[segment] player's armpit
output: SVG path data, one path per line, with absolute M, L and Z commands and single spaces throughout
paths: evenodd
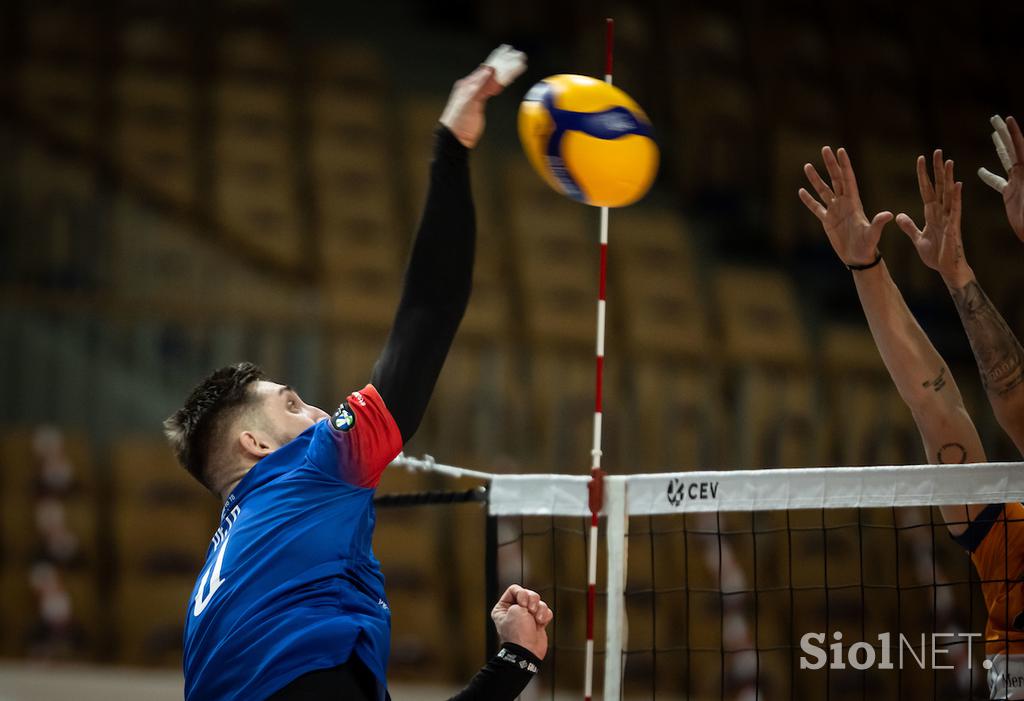
M 368 385 L 361 390 L 352 393 L 339 405 L 330 418 L 317 427 L 307 455 L 311 463 L 326 474 L 337 477 L 354 486 L 368 488 L 376 487 L 385 468 L 402 450 L 402 439 L 396 423 L 373 385 Z

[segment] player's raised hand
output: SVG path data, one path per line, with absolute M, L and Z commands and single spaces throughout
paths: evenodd
M 553 613 L 537 592 L 526 589 L 514 583 L 504 593 L 492 610 L 491 615 L 501 640 L 519 645 L 529 650 L 541 660 L 545 657 L 548 645 L 546 627 L 553 617 Z
M 993 128 L 992 139 L 1002 165 L 1007 175 L 1005 179 L 983 168 L 979 168 L 978 175 L 983 181 L 1002 195 L 1010 224 L 1018 238 L 1024 241 L 1024 136 L 1017 121 L 1011 116 L 1004 121 L 998 114 L 990 119 Z
M 868 265 L 876 259 L 878 243 L 884 226 L 893 219 L 892 213 L 887 211 L 879 212 L 870 221 L 866 216 L 860 197 L 855 175 L 847 152 L 841 147 L 836 154 L 827 146 L 822 149 L 822 155 L 831 183 L 831 187 L 822 179 L 812 164 L 806 163 L 803 170 L 820 201 L 802 187 L 798 193 L 802 202 L 821 222 L 833 248 L 841 260 L 848 265 Z
M 526 69 L 526 54 L 504 44 L 493 51 L 483 64 L 466 77 L 456 81 L 440 119 L 441 124 L 447 127 L 465 147 L 473 148 L 482 136 L 485 124 L 484 108 L 487 100 L 500 92 Z
M 900 213 L 896 219 L 897 225 L 911 240 L 924 264 L 939 272 L 947 284 L 959 289 L 969 282 L 973 274 L 964 256 L 960 229 L 962 183 L 955 180 L 953 160 L 943 161 L 942 150 L 935 150 L 932 160 L 934 177 L 934 185 L 928 177 L 925 156 L 919 156 L 917 162 L 917 174 L 920 192 L 924 208 L 925 225 L 923 230 L 918 229 L 912 218 L 905 213 Z

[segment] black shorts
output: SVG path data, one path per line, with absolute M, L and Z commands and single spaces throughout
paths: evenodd
M 270 697 L 267 701 L 379 701 L 377 679 L 361 661 L 354 657 L 347 662 L 332 668 L 317 670 L 304 674 Z M 390 701 L 390 697 L 385 692 L 384 698 Z

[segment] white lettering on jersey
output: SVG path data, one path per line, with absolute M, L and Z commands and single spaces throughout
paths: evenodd
M 227 535 L 240 513 L 240 506 L 235 506 L 230 512 L 222 516 L 222 525 L 219 526 L 212 539 L 212 545 L 215 549 Z
M 226 549 L 230 535 L 226 535 L 220 547 L 220 551 L 213 566 L 209 568 L 202 576 L 194 602 L 193 616 L 198 617 L 206 608 L 215 593 L 224 582 L 221 576 L 221 570 Z M 209 591 L 205 598 L 203 596 L 204 589 L 206 589 L 209 580 Z

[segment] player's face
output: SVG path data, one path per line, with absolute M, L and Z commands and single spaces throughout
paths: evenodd
M 255 390 L 262 398 L 264 416 L 274 434 L 273 438 L 278 442 L 279 446 L 291 441 L 312 425 L 328 417 L 328 414 L 319 408 L 305 403 L 293 388 L 289 386 L 267 381 L 260 381 Z

